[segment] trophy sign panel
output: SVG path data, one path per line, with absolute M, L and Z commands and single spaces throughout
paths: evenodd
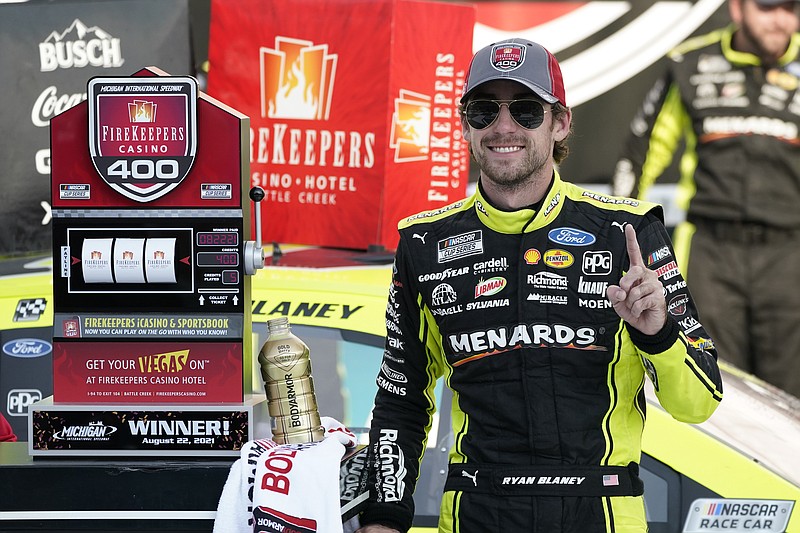
M 189 77 L 171 77 L 167 79 L 151 78 L 96 78 L 89 81 L 88 88 L 89 116 L 89 145 L 92 162 L 98 173 L 107 184 L 122 195 L 139 202 L 149 202 L 163 196 L 173 190 L 184 180 L 194 163 L 197 145 L 196 106 L 198 89 L 196 80 Z

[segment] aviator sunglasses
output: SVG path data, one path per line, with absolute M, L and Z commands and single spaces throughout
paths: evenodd
M 490 126 L 497 118 L 503 105 L 507 106 L 509 112 L 517 124 L 526 129 L 532 130 L 538 128 L 543 122 L 546 111 L 538 100 L 530 99 L 499 100 L 480 99 L 470 101 L 466 104 L 464 111 L 468 124 L 475 129 L 484 129 Z

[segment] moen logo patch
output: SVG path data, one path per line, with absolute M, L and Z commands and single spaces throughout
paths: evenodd
M 195 160 L 197 143 L 197 81 L 189 77 L 159 77 L 93 78 L 88 83 L 89 145 L 92 162 L 100 176 L 113 189 L 136 202 L 149 202 L 164 196 L 176 188 L 188 174 Z

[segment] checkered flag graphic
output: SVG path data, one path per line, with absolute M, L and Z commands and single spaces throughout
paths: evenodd
M 46 307 L 47 302 L 45 298 L 37 298 L 35 299 L 31 299 L 19 300 L 15 312 L 13 319 L 14 322 L 37 321 L 44 312 Z

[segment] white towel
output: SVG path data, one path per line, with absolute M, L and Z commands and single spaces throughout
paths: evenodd
M 346 449 L 358 444 L 355 435 L 333 418 L 321 417 L 326 431 L 324 439 L 318 443 L 278 445 L 272 441 L 264 439 L 246 442 L 241 451 L 241 457 L 232 465 L 220 498 L 213 533 L 283 533 L 290 530 L 299 533 L 344 533 L 340 511 L 339 466 Z M 349 532 L 358 526 L 350 521 L 346 526 Z

